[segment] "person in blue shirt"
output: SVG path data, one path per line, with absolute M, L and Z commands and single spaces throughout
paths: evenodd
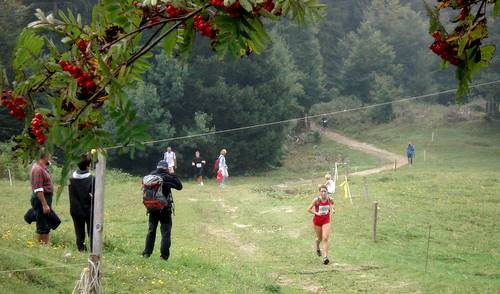
M 414 146 L 410 141 L 406 149 L 406 153 L 408 158 L 408 164 L 411 166 L 413 163 L 413 159 L 415 154 L 415 150 Z

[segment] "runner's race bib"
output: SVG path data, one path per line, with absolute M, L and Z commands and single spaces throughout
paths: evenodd
M 319 214 L 322 215 L 327 215 L 329 212 L 329 205 L 327 206 L 319 206 L 318 211 Z
M 202 163 L 197 163 L 196 166 L 197 168 L 201 168 L 202 167 Z

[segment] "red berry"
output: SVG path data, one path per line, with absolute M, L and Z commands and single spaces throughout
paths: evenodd
M 82 39 L 80 39 L 77 41 L 77 45 L 79 49 L 82 53 L 86 51 L 88 44 L 88 42 Z
M 87 81 L 84 85 L 84 88 L 88 89 L 86 90 L 91 90 L 95 89 L 96 85 L 94 81 L 90 80 L 91 81 Z
M 13 103 L 15 106 L 24 107 L 27 103 L 25 98 L 21 96 L 17 96 L 19 97 L 15 97 L 17 98 L 13 100 Z
M 82 76 L 81 76 L 77 78 L 77 84 L 79 87 L 83 87 L 84 83 L 85 85 L 86 79 Z
M 39 120 L 42 121 L 43 119 L 43 115 L 40 113 L 36 113 L 34 117 Z
M 62 60 L 61 60 L 57 63 L 63 68 L 64 70 L 64 68 L 67 64 L 66 61 Z
M 41 121 L 37 120 L 33 121 L 32 120 L 31 126 L 34 128 L 39 128 L 41 125 Z
M 432 35 L 432 36 L 436 41 L 441 40 L 441 35 L 439 31 L 435 31 Z

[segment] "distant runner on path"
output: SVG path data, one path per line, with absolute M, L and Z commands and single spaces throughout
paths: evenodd
M 321 257 L 322 253 L 320 249 L 320 243 L 323 242 L 323 264 L 327 265 L 329 263 L 328 252 L 328 242 L 330 230 L 330 223 L 331 213 L 334 214 L 336 210 L 335 209 L 335 204 L 332 198 L 327 195 L 327 188 L 324 184 L 319 187 L 320 196 L 315 197 L 311 204 L 309 206 L 307 210 L 309 213 L 314 214 L 313 221 L 313 225 L 316 235 L 316 254 Z
M 413 159 L 415 154 L 415 150 L 414 146 L 410 141 L 406 149 L 407 159 L 408 157 L 408 163 L 410 167 L 413 163 Z
M 336 184 L 334 180 L 332 180 L 332 176 L 330 174 L 326 174 L 325 177 L 326 182 L 325 183 L 326 188 L 327 186 L 327 191 L 328 197 L 332 197 L 333 193 L 335 193 L 336 188 Z

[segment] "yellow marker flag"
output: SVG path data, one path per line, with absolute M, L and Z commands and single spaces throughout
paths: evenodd
M 345 179 L 344 180 L 339 186 L 344 188 L 344 196 L 345 198 L 349 198 L 352 205 L 352 198 L 349 186 L 347 179 L 347 176 L 344 176 Z

